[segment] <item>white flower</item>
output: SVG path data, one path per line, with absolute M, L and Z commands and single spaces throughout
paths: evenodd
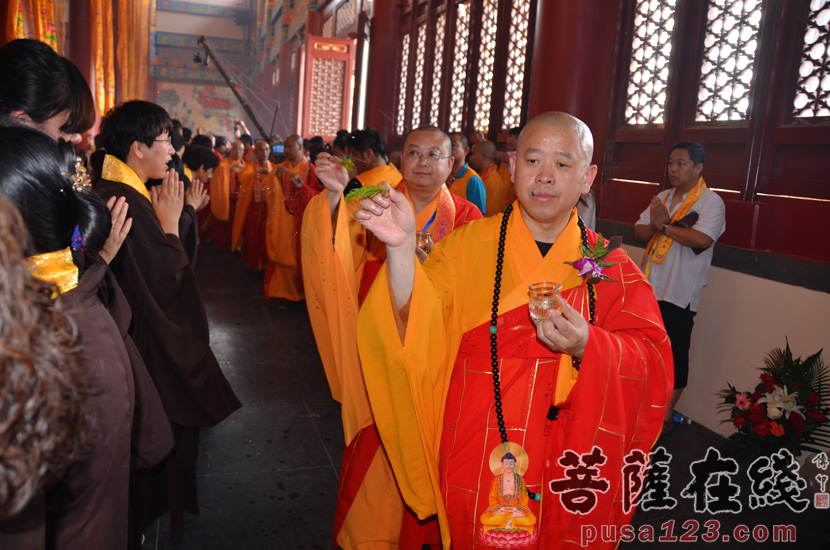
M 758 400 L 758 403 L 766 403 L 767 407 L 767 415 L 769 419 L 774 420 L 778 419 L 784 414 L 787 419 L 793 411 L 801 413 L 801 409 L 796 400 L 796 394 L 789 394 L 783 386 L 776 386 L 773 391 L 765 394 Z

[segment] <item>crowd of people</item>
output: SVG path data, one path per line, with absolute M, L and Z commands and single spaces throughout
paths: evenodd
M 586 124 L 565 112 L 544 113 L 509 131 L 506 151 L 484 138 L 427 126 L 413 129 L 394 153 L 376 129 L 341 130 L 330 145 L 320 137 L 254 141 L 240 120 L 233 141 L 185 128 L 156 103 L 128 100 L 103 116 L 95 139 L 80 143 L 95 121 L 91 91 L 76 67 L 40 42 L 18 39 L 0 48 L 0 72 L 14 76 L 0 81 L 0 311 L 0 546 L 12 548 L 133 548 L 151 521 L 169 511 L 174 542 L 183 536 L 184 512 L 197 513 L 196 461 L 200 429 L 216 426 L 241 406 L 211 351 L 207 319 L 194 267 L 200 242 L 210 240 L 218 251 L 239 252 L 250 269 L 264 271 L 264 297 L 305 303 L 333 398 L 340 402 L 345 446 L 332 536 L 343 549 L 394 548 L 552 547 L 555 541 L 577 540 L 583 525 L 625 525 L 634 512 L 620 503 L 623 467 L 635 453 L 648 455 L 685 384 L 685 373 L 675 374 L 672 357 L 683 353 L 683 337 L 667 336 L 663 320 L 672 313 L 688 335 L 711 258 L 711 246 L 725 229 L 721 207 L 701 178 L 704 158 L 698 144 L 677 144 L 668 162 L 672 188 L 655 198 L 635 226 L 635 238 L 649 242 L 642 272 L 619 246 L 595 233 L 593 138 Z M 573 470 L 603 463 L 604 490 L 592 494 L 593 506 L 572 508 L 560 493 L 581 488 Z M 529 285 L 555 281 L 562 296 L 537 315 L 529 315 Z M 674 281 L 678 262 L 697 267 L 689 285 Z

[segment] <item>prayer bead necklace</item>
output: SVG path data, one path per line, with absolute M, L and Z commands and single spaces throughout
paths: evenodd
M 507 445 L 508 441 L 502 409 L 498 353 L 498 331 L 497 324 L 504 258 L 505 244 L 508 221 L 514 207 L 510 204 L 504 212 L 500 228 L 497 257 L 497 263 L 494 284 L 491 319 L 490 323 L 491 361 L 494 391 L 495 408 L 498 427 L 502 443 Z M 593 284 L 588 283 L 589 311 L 589 322 L 594 325 L 595 317 L 595 292 Z M 582 245 L 588 248 L 587 232 L 583 221 L 578 217 L 578 224 L 580 229 Z M 572 355 L 572 364 L 575 369 L 579 370 L 581 359 Z M 529 498 L 538 500 L 537 495 L 528 490 Z

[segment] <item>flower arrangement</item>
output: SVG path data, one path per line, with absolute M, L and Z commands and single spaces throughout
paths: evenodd
M 616 281 L 603 273 L 604 268 L 614 265 L 616 262 L 605 261 L 604 258 L 615 249 L 620 247 L 622 241 L 621 237 L 613 237 L 606 247 L 602 234 L 599 234 L 597 243 L 593 246 L 587 245 L 580 246 L 580 251 L 584 257 L 572 262 L 565 261 L 565 264 L 569 265 L 578 270 L 580 276 L 590 284 L 595 284 L 601 281 Z
M 800 357 L 794 359 L 788 344 L 785 349 L 775 348 L 768 353 L 758 384 L 753 392 L 740 392 L 731 384 L 718 395 L 723 399 L 719 409 L 730 414 L 730 418 L 722 422 L 733 422 L 737 432 L 728 438 L 723 448 L 725 454 L 734 458 L 743 466 L 747 466 L 759 456 L 766 456 L 785 448 L 797 456 L 804 452 L 820 452 L 819 446 L 830 446 L 830 425 L 828 421 L 830 394 L 830 369 L 824 365 L 821 355 L 822 350 L 802 361 Z

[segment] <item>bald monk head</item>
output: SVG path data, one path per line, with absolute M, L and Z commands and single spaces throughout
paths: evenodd
M 245 151 L 244 144 L 241 140 L 237 140 L 232 143 L 230 148 L 230 152 L 229 157 L 234 161 L 238 161 L 243 158 Z
M 496 153 L 497 149 L 494 143 L 486 140 L 477 142 L 473 145 L 471 154 L 468 163 L 479 175 L 486 171 L 495 160 Z
M 284 143 L 284 153 L 287 159 L 294 165 L 300 164 L 304 156 L 304 151 L 303 138 L 295 133 L 287 137 Z
M 257 141 L 254 146 L 254 157 L 260 164 L 264 164 L 268 159 L 270 152 L 270 145 L 265 141 Z
M 401 156 L 401 173 L 408 186 L 416 190 L 420 190 L 428 194 L 432 193 L 432 199 L 437 194 L 450 172 L 454 160 L 451 154 L 451 141 L 449 136 L 441 129 L 431 126 L 424 126 L 410 132 L 406 138 Z
M 593 149 L 593 139 L 589 128 L 580 120 L 566 113 L 558 112 L 549 112 L 537 116 L 528 123 L 519 136 L 516 155 L 510 157 L 512 179 L 524 220 L 535 239 L 544 242 L 554 242 L 544 237 L 558 236 L 567 224 L 573 209 L 581 195 L 589 192 L 597 171 L 596 165 L 591 164 Z

